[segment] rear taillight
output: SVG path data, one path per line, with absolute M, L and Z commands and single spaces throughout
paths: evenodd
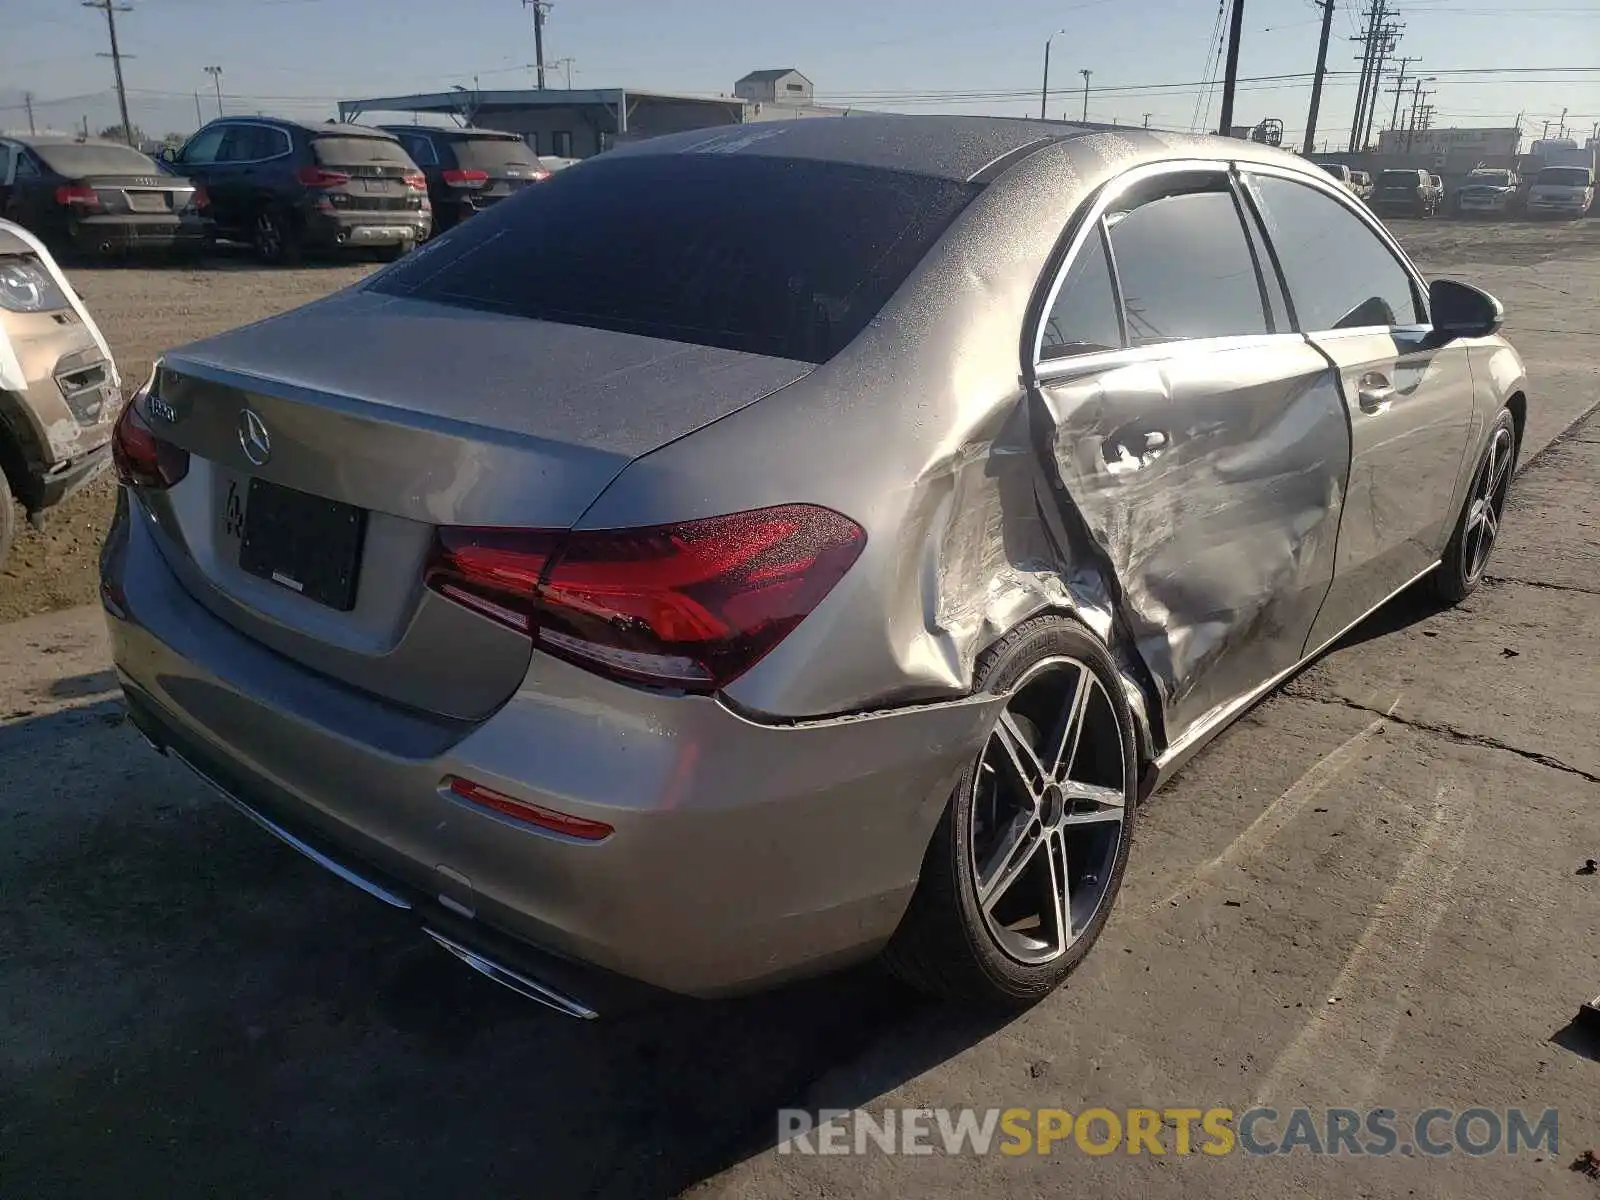
M 59 205 L 71 207 L 96 208 L 101 207 L 101 201 L 97 191 L 91 185 L 80 183 L 61 185 L 55 190 L 55 200 Z
M 408 188 L 415 190 L 426 190 L 427 185 L 427 181 L 425 176 L 421 171 L 407 173 L 404 177 L 404 182 Z
M 295 176 L 300 184 L 312 188 L 322 188 L 340 186 L 349 183 L 351 178 L 349 174 L 316 166 L 303 166 L 296 169 Z
M 203 209 L 209 207 L 210 203 L 209 194 L 203 186 L 196 186 L 190 201 L 190 205 L 196 209 Z
M 186 476 L 191 461 L 187 451 L 157 436 L 138 410 L 136 401 L 131 400 L 125 406 L 114 427 L 112 438 L 112 452 L 114 468 L 119 479 L 125 485 L 150 489 L 164 489 L 174 486 Z
M 441 172 L 441 179 L 450 187 L 469 188 L 480 188 L 486 185 L 488 181 L 488 175 L 486 171 L 477 169 L 446 169 Z
M 716 691 L 750 669 L 802 621 L 843 577 L 865 545 L 865 533 L 855 522 L 831 510 L 807 504 L 795 504 L 675 524 L 634 529 L 560 532 L 462 528 L 441 529 L 427 570 L 427 587 L 533 638 L 544 650 L 613 678 L 696 691 Z

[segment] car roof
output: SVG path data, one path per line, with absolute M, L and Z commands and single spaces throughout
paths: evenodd
M 287 130 L 297 130 L 312 136 L 330 136 L 371 137 L 384 140 L 392 140 L 393 134 L 380 127 L 333 121 L 317 122 L 308 122 L 272 116 L 239 114 L 216 118 L 207 123 L 207 127 L 223 123 L 249 123 L 269 125 Z
M 130 147 L 126 142 L 96 137 L 84 138 L 65 133 L 45 134 L 25 134 L 7 133 L 0 136 L 0 140 L 33 148 L 45 148 L 59 146 L 73 146 L 78 145 L 132 149 L 141 154 L 137 147 Z
M 851 114 L 842 116 L 805 118 L 701 129 L 620 145 L 600 158 L 680 154 L 736 154 L 831 162 L 965 181 L 990 178 L 1049 144 L 1079 143 L 1091 159 L 1113 158 L 1129 165 L 1189 154 L 1201 158 L 1290 163 L 1308 169 L 1306 160 L 1255 142 L 1123 127 L 1079 125 L 1022 118 L 931 115 Z
M 504 131 L 475 128 L 466 128 L 439 126 L 383 125 L 376 128 L 397 136 L 402 134 L 415 135 L 424 135 L 456 141 L 475 140 L 488 140 L 523 141 L 519 135 Z

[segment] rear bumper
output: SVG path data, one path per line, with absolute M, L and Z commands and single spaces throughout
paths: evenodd
M 32 511 L 41 512 L 60 505 L 94 481 L 111 465 L 111 445 L 107 443 L 77 459 L 62 465 L 38 481 L 38 502 L 29 506 Z
M 705 996 L 749 990 L 870 956 L 893 934 L 915 885 L 926 845 L 958 773 L 980 746 L 998 700 L 985 699 L 786 727 L 757 725 L 710 699 L 664 695 L 613 685 L 563 663 L 537 657 L 528 686 L 482 725 L 448 723 L 383 704 L 270 652 L 212 616 L 186 593 L 166 565 L 137 500 L 121 504 L 101 561 L 114 658 L 137 721 L 243 802 L 395 892 L 451 914 L 465 940 L 504 938 L 668 991 Z M 547 834 L 459 801 L 440 786 L 446 776 L 462 776 L 537 805 L 611 824 L 616 832 L 597 844 Z
M 203 248 L 215 239 L 212 223 L 204 219 L 133 215 L 82 218 L 69 224 L 68 236 L 73 247 L 81 251 L 97 252 L 125 251 L 135 249 Z
M 432 227 L 432 212 L 410 210 L 328 213 L 313 209 L 306 217 L 304 228 L 307 242 L 314 247 L 325 249 L 371 246 L 392 246 L 425 240 Z

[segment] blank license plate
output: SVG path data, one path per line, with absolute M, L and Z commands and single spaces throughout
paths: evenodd
M 140 212 L 160 212 L 169 211 L 168 199 L 165 193 L 128 193 L 128 199 L 130 210 Z
M 256 478 L 249 482 L 238 564 L 243 571 L 280 585 L 338 611 L 350 611 L 355 605 L 361 553 L 367 513 L 361 508 L 296 491 Z

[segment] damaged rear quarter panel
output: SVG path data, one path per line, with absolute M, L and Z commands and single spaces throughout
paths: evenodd
M 868 541 L 856 565 L 789 637 L 727 691 L 742 712 L 767 718 L 801 720 L 963 696 L 973 689 L 975 664 L 986 647 L 1036 612 L 1071 612 L 1109 644 L 1136 710 L 1173 736 L 1199 713 L 1296 659 L 1329 577 L 1348 460 L 1347 421 L 1328 362 L 1296 336 L 1232 357 L 1154 355 L 1118 374 L 1085 376 L 1029 399 L 1022 368 L 1030 308 L 1048 282 L 1063 232 L 1089 195 L 1131 166 L 1194 151 L 1189 139 L 1098 135 L 1046 146 L 1003 173 L 976 198 L 866 331 L 808 378 L 629 465 L 579 523 L 592 529 L 686 519 L 794 501 L 827 505 L 863 525 Z M 1161 414 L 1175 438 L 1171 457 L 1155 473 L 1118 476 L 1103 469 L 1103 439 L 1136 411 Z

